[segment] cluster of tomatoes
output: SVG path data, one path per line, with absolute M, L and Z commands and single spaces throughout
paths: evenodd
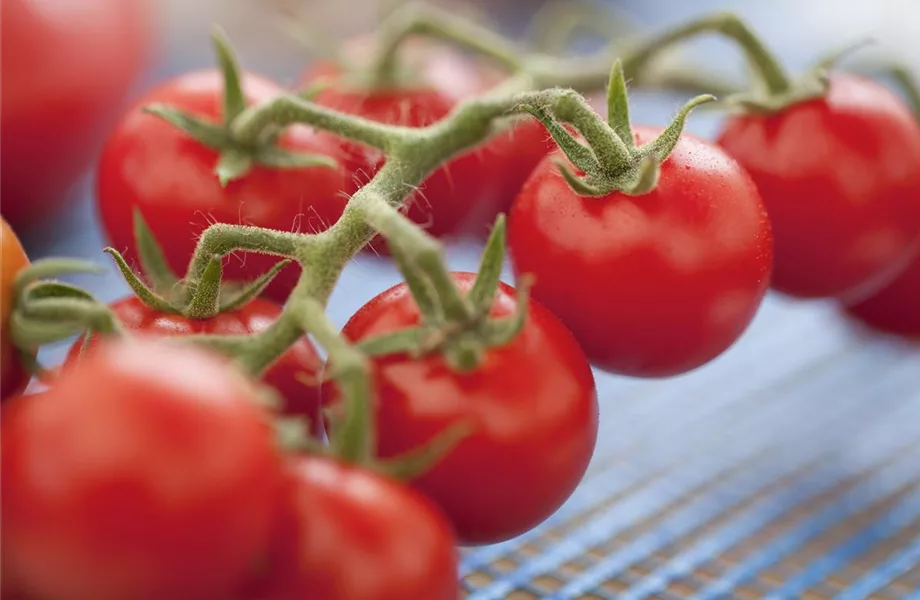
M 826 94 L 768 112 L 731 116 L 715 143 L 684 134 L 663 164 L 653 191 L 635 196 L 617 192 L 589 197 L 577 195 L 558 168 L 568 161 L 536 119 L 524 120 L 434 171 L 407 201 L 409 217 L 439 238 L 485 234 L 498 213 L 507 213 L 510 252 L 516 273 L 536 275 L 524 326 L 509 344 L 489 348 L 473 372 L 458 372 L 437 352 L 421 356 L 397 354 L 372 358 L 374 461 L 353 463 L 332 452 L 291 453 L 281 449 L 260 388 L 217 355 L 160 340 L 193 333 L 252 334 L 269 330 L 297 281 L 299 265 L 285 267 L 260 298 L 202 319 L 132 296 L 109 306 L 123 328 L 141 335 L 75 345 L 67 363 L 45 392 L 21 395 L 30 376 L 8 337 L 18 274 L 29 265 L 13 231 L 2 221 L 2 320 L 2 597 L 35 600 L 289 599 L 356 600 L 457 598 L 457 546 L 504 541 L 536 527 L 567 499 L 583 476 L 596 444 L 598 406 L 591 367 L 626 376 L 669 377 L 695 369 L 725 352 L 748 327 L 769 287 L 794 297 L 834 299 L 864 321 L 908 335 L 920 334 L 920 124 L 896 94 L 867 79 L 842 73 L 831 76 Z M 112 245 L 134 263 L 141 257 L 133 221 L 139 213 L 165 252 L 164 270 L 184 271 L 202 231 L 215 221 L 284 231 L 321 232 L 339 219 L 350 196 L 382 168 L 383 153 L 306 126 L 290 126 L 276 137 L 280 149 L 334 159 L 334 166 L 253 167 L 225 185 L 214 175 L 220 152 L 143 109 L 152 104 L 167 105 L 219 125 L 224 119 L 226 81 L 217 69 L 183 74 L 138 99 L 109 134 L 96 170 L 99 213 Z M 501 76 L 458 52 L 424 46 L 409 80 L 383 87 L 370 86 L 359 67 L 327 63 L 311 67 L 300 84 L 323 83 L 310 101 L 376 122 L 421 128 L 444 119 L 457 104 L 492 87 Z M 302 337 L 266 371 L 262 380 L 281 398 L 283 415 L 305 417 L 317 444 L 326 437 L 325 408 L 337 406 L 341 395 L 310 339 Z M 375 296 L 351 318 L 341 333 L 354 343 L 417 326 L 422 315 L 406 284 Z M 379 460 L 406 458 L 460 422 L 470 431 L 407 486 L 375 468 Z M 278 259 L 255 255 L 227 260 L 224 275 L 230 281 L 250 281 L 269 270 Z M 257 105 L 288 91 L 270 80 L 245 72 L 240 79 L 246 105 Z M 515 315 L 518 293 L 501 283 L 493 301 L 491 318 Z M 632 138 L 639 147 L 659 135 L 662 129 L 636 125 Z M 475 273 L 452 274 L 461 293 L 473 288 Z M 387 251 L 377 239 L 368 251 Z

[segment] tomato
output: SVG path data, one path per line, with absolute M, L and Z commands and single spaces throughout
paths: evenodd
M 13 291 L 13 283 L 18 273 L 30 263 L 18 238 L 5 219 L 0 218 L 0 277 L 0 400 L 5 399 L 22 391 L 26 386 L 30 378 L 20 362 L 18 352 L 9 338 L 9 321 L 14 302 Z
M 566 160 L 561 153 L 542 162 L 524 187 L 509 216 L 509 245 L 516 274 L 530 273 L 537 277 L 532 296 L 556 314 L 573 332 L 592 363 L 603 370 L 631 376 L 664 377 L 686 372 L 710 361 L 732 345 L 752 321 L 768 288 L 772 262 L 772 239 L 766 211 L 753 183 L 740 166 L 715 146 L 685 133 L 668 159 L 662 163 L 658 186 L 650 193 L 634 198 L 617 192 L 601 197 L 581 197 L 571 190 L 560 174 L 554 160 Z M 634 131 L 638 145 L 654 139 L 662 130 L 638 126 Z
M 222 313 L 210 319 L 196 320 L 173 314 L 165 314 L 149 307 L 132 295 L 109 305 L 125 329 L 165 336 L 197 334 L 242 335 L 262 332 L 269 327 L 280 314 L 282 308 L 269 300 L 254 299 L 238 310 Z M 320 409 L 320 387 L 310 387 L 298 380 L 298 375 L 317 376 L 324 363 L 307 337 L 302 337 L 274 363 L 264 376 L 264 382 L 276 390 L 284 400 L 284 413 L 308 418 L 313 432 L 317 437 L 321 437 L 323 432 Z M 68 359 L 69 364 L 77 360 L 82 344 L 81 339 L 71 349 Z
M 533 301 L 523 330 L 509 345 L 488 349 L 477 371 L 463 375 L 451 369 L 439 354 L 416 360 L 400 355 L 374 359 L 379 456 L 389 459 L 422 446 L 447 429 L 465 422 L 473 431 L 436 465 L 411 484 L 435 502 L 450 520 L 461 544 L 491 543 L 509 539 L 538 525 L 566 500 L 582 478 L 596 443 L 598 409 L 593 376 L 586 358 L 569 331 L 552 314 Z M 419 309 L 403 283 L 374 297 L 349 320 L 342 333 L 354 342 L 419 324 Z M 515 311 L 515 290 L 502 283 L 491 312 L 494 317 L 508 316 Z M 475 276 L 470 273 L 458 273 L 454 276 L 461 290 L 469 291 Z M 336 402 L 335 389 L 331 385 L 324 390 L 324 401 Z
M 427 500 L 400 484 L 357 467 L 343 465 L 325 458 L 303 457 L 292 461 L 289 467 L 288 495 L 279 522 L 273 565 L 268 578 L 245 596 L 251 600 L 300 600 L 306 598 L 329 600 L 402 600 L 412 598 L 431 600 L 456 600 L 459 596 L 457 556 L 449 525 Z
M 847 307 L 847 311 L 851 316 L 880 331 L 916 338 L 920 338 L 920 259 L 916 259 L 896 279 L 874 295 L 862 301 Z
M 292 169 L 255 168 L 248 174 L 222 188 L 214 171 L 219 154 L 158 118 L 141 112 L 144 105 L 161 102 L 217 122 L 222 114 L 223 81 L 218 72 L 212 70 L 190 73 L 165 83 L 145 96 L 125 115 L 109 137 L 100 160 L 97 177 L 99 211 L 106 233 L 116 250 L 126 250 L 126 259 L 136 259 L 136 248 L 133 235 L 133 211 L 138 208 L 164 249 L 170 267 L 184 274 L 200 233 L 214 222 L 245 224 L 283 231 L 321 231 L 340 217 L 352 188 L 341 169 L 315 167 Z M 335 156 L 338 144 L 333 137 L 303 126 L 288 127 L 279 142 L 283 148 L 302 153 Z M 225 277 L 235 280 L 250 280 L 267 271 L 278 258 L 251 254 L 227 260 Z M 253 75 L 243 75 L 243 86 L 248 104 L 263 102 L 283 92 L 276 84 Z M 267 290 L 267 296 L 283 302 L 297 281 L 299 269 L 293 264 L 282 271 Z
M 536 119 L 527 118 L 475 149 L 456 157 L 430 176 L 417 194 L 409 200 L 409 216 L 435 236 L 450 238 L 466 234 L 485 235 L 498 213 L 508 211 L 515 196 L 532 170 L 555 145 Z M 483 92 L 502 80 L 501 73 L 443 46 L 419 43 L 404 49 L 405 66 L 416 74 L 416 81 L 406 87 L 374 90 L 348 86 L 347 82 L 337 82 L 316 97 L 316 102 L 343 111 L 386 123 L 417 127 L 427 126 L 442 119 L 460 102 Z M 380 152 L 349 143 L 348 147 L 352 158 L 351 169 L 362 182 L 367 181 L 384 162 Z M 306 84 L 342 75 L 339 67 L 327 62 L 321 62 L 312 66 L 303 79 Z M 366 40 L 360 39 L 352 42 L 346 50 L 360 67 L 367 66 Z M 379 250 L 385 249 L 376 241 L 374 247 Z
M 251 576 L 270 546 L 283 487 L 282 464 L 275 443 L 275 435 L 248 380 L 220 360 L 198 350 L 161 342 L 135 339 L 102 344 L 75 368 L 65 370 L 54 386 L 40 396 L 18 398 L 23 404 L 2 420 L 2 528 L 0 532 L 6 569 L 28 595 L 58 600 L 162 600 L 166 598 L 225 599 Z
M 1 22 L 2 117 L 0 121 L 0 146 L 4 147 L 0 161 L 0 195 L 3 199 L 1 213 L 18 230 L 22 231 L 56 210 L 64 203 L 68 190 L 91 162 L 104 131 L 146 61 L 150 42 L 150 17 L 145 0 L 82 0 L 78 3 L 65 0 L 3 0 Z
M 827 96 L 792 106 L 768 117 L 752 115 L 731 118 L 717 142 L 743 165 L 755 181 L 770 214 L 776 242 L 773 287 L 783 293 L 802 298 L 835 297 L 846 302 L 856 302 L 874 293 L 897 275 L 920 247 L 920 129 L 908 107 L 892 92 L 870 80 L 847 74 L 833 75 Z

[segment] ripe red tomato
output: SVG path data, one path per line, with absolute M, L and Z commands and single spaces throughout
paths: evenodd
M 282 469 L 273 431 L 247 379 L 219 360 L 197 350 L 143 339 L 103 344 L 76 368 L 65 370 L 52 388 L 38 397 L 19 397 L 20 406 L 2 420 L 2 526 L 1 535 L 5 568 L 28 595 L 59 600 L 161 600 L 168 597 L 225 600 L 249 578 L 269 547 L 283 487 Z
M 916 338 L 920 337 L 920 259 L 915 259 L 908 268 L 904 271 L 892 282 L 872 296 L 847 308 L 848 314 L 876 329 L 895 334 Z
M 536 275 L 533 296 L 558 316 L 572 330 L 591 362 L 601 369 L 630 376 L 661 377 L 687 372 L 715 358 L 733 344 L 754 318 L 770 282 L 772 243 L 769 221 L 754 184 L 739 165 L 718 148 L 685 133 L 661 168 L 659 184 L 651 193 L 636 197 L 614 193 L 598 198 L 577 196 L 563 179 L 553 161 L 566 157 L 547 158 L 536 170 L 517 199 L 509 219 L 509 241 L 515 272 Z M 658 136 L 660 128 L 635 128 L 636 143 L 642 144 Z
M 798 104 L 770 116 L 736 116 L 728 122 L 717 142 L 751 174 L 769 211 L 776 242 L 773 287 L 784 293 L 802 298 L 835 297 L 847 302 L 856 302 L 875 292 L 896 276 L 917 252 L 920 235 L 920 128 L 910 110 L 895 94 L 875 82 L 849 74 L 833 75 L 827 97 Z
M 222 313 L 212 318 L 200 320 L 186 318 L 180 315 L 165 314 L 149 307 L 132 295 L 109 305 L 125 329 L 161 336 L 178 336 L 192 334 L 240 335 L 261 332 L 268 328 L 280 314 L 281 308 L 273 302 L 262 299 L 254 299 L 238 310 Z M 284 413 L 306 417 L 310 420 L 312 434 L 322 437 L 324 427 L 321 419 L 319 387 L 310 387 L 298 380 L 298 374 L 317 377 L 324 363 L 307 337 L 303 337 L 273 364 L 262 380 L 276 390 L 284 400 Z M 72 363 L 76 361 L 82 345 L 81 339 L 71 349 L 67 362 Z
M 20 361 L 18 353 L 9 338 L 9 321 L 13 306 L 13 283 L 18 273 L 30 264 L 23 248 L 15 233 L 4 219 L 0 216 L 0 287 L 0 401 L 19 393 L 26 387 L 30 378 Z
M 159 86 L 144 97 L 124 116 L 107 141 L 97 170 L 98 202 L 104 228 L 115 250 L 126 250 L 126 259 L 137 258 L 132 224 L 134 208 L 139 209 L 164 250 L 171 268 L 184 274 L 200 232 L 215 222 L 253 225 L 283 231 L 322 231 L 340 217 L 352 188 L 342 169 L 315 167 L 292 169 L 273 169 L 258 167 L 223 189 L 214 172 L 218 154 L 157 117 L 143 113 L 142 107 L 151 103 L 164 103 L 202 117 L 218 120 L 222 113 L 223 82 L 217 71 L 192 72 Z M 286 149 L 303 153 L 336 156 L 338 143 L 330 136 L 302 126 L 288 127 L 278 143 Z M 278 258 L 249 254 L 227 260 L 225 274 L 228 279 L 250 280 L 267 271 Z M 253 75 L 245 75 L 242 82 L 248 104 L 260 103 L 283 92 L 276 84 Z M 300 270 L 293 264 L 282 271 L 266 291 L 268 296 L 282 303 L 296 283 Z
M 48 215 L 64 203 L 68 190 L 91 162 L 104 130 L 135 79 L 148 53 L 150 17 L 145 0 L 83 0 L 78 3 L 61 0 L 32 1 L 22 0 L 3 0 L 0 30 L 3 111 L 0 120 L 0 158 L 2 214 L 18 230 L 22 231 Z
M 432 235 L 448 238 L 470 233 L 480 236 L 487 233 L 497 214 L 508 211 L 520 187 L 541 159 L 556 146 L 537 120 L 527 118 L 480 147 L 455 158 L 428 178 L 419 193 L 409 200 L 409 215 L 416 222 L 425 226 Z M 405 49 L 401 57 L 417 76 L 418 85 L 401 89 L 361 90 L 338 82 L 315 98 L 320 104 L 382 122 L 417 127 L 427 126 L 445 117 L 458 103 L 484 91 L 502 80 L 501 73 L 441 45 L 418 43 Z M 366 181 L 383 165 L 383 158 L 378 151 L 351 144 L 348 151 L 354 159 L 351 168 L 362 182 Z M 303 79 L 306 84 L 343 74 L 335 64 L 321 62 L 312 66 Z M 360 68 L 366 66 L 368 40 L 359 39 L 351 42 L 345 51 Z M 381 243 L 375 242 L 374 248 L 383 249 Z
M 474 429 L 444 458 L 411 485 L 434 501 L 451 521 L 461 544 L 491 543 L 509 539 L 538 525 L 566 500 L 582 478 L 596 443 L 598 409 L 593 377 L 586 358 L 569 331 L 543 307 L 531 301 L 524 330 L 508 345 L 487 350 L 480 368 L 465 375 L 452 370 L 439 354 L 416 361 L 400 354 L 374 360 L 377 399 L 378 455 L 388 459 L 425 445 L 440 432 L 465 421 Z M 378 295 L 358 311 L 343 328 L 344 335 L 354 342 L 419 324 L 418 307 L 403 283 Z M 491 312 L 496 317 L 512 315 L 516 305 L 514 289 L 502 283 Z M 475 274 L 458 272 L 455 278 L 462 291 L 471 289 Z M 324 401 L 335 402 L 335 389 L 332 385 L 324 389 Z
M 328 600 L 456 600 L 459 596 L 456 550 L 449 526 L 444 519 L 425 499 L 404 486 L 360 468 L 343 465 L 324 458 L 304 457 L 292 461 L 289 467 L 288 497 L 281 514 L 271 568 L 267 580 L 260 582 L 245 597 L 255 600 L 301 600 L 305 598 Z

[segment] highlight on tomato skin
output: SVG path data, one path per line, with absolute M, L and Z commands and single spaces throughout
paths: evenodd
M 161 340 L 134 339 L 103 344 L 39 396 L 20 397 L 15 411 L 5 414 L 0 424 L 2 503 L 0 535 L 5 570 L 28 596 L 61 600 L 159 600 L 178 597 L 226 600 L 251 573 L 268 548 L 283 482 L 281 460 L 274 435 L 252 384 L 236 370 L 208 353 Z
M 781 293 L 801 299 L 833 298 L 848 305 L 866 299 L 889 284 L 913 257 L 920 242 L 920 168 L 920 126 L 906 104 L 895 93 L 880 84 L 859 76 L 834 72 L 827 96 L 788 107 L 769 116 L 749 115 L 731 117 L 718 137 L 718 144 L 737 160 L 755 181 L 770 215 L 775 239 L 775 264 L 772 287 Z
M 771 281 L 773 242 L 770 222 L 757 188 L 741 166 L 716 146 L 684 132 L 672 154 L 662 164 L 658 186 L 649 193 L 633 197 L 615 193 L 600 197 L 579 197 L 560 175 L 556 160 L 568 160 L 560 153 L 544 160 L 524 186 L 509 216 L 509 247 L 515 274 L 532 273 L 536 279 L 532 296 L 559 317 L 573 333 L 593 365 L 602 370 L 627 376 L 656 378 L 674 376 L 699 368 L 724 353 L 747 329 L 759 309 Z M 639 145 L 658 136 L 661 128 L 633 127 Z
M 594 378 L 586 358 L 570 332 L 547 310 L 531 299 L 524 328 L 508 345 L 486 349 L 482 364 L 470 373 L 456 373 L 438 353 L 417 360 L 399 354 L 374 359 L 375 411 L 378 456 L 386 460 L 423 446 L 447 429 L 467 422 L 473 430 L 441 459 L 411 482 L 412 487 L 431 499 L 448 517 L 461 545 L 478 545 L 508 540 L 537 526 L 565 502 L 583 477 L 596 445 L 599 412 Z M 344 336 L 355 342 L 417 325 L 420 317 L 418 307 L 403 283 L 378 294 L 354 314 L 343 329 Z M 517 306 L 515 290 L 502 282 L 494 301 L 491 317 L 508 317 Z M 460 292 L 469 292 L 475 279 L 474 273 L 452 273 Z M 324 385 L 323 404 L 333 407 L 338 400 L 334 384 Z
M 31 264 L 16 234 L 4 218 L 0 216 L 0 289 L 0 402 L 22 392 L 29 383 L 30 376 L 21 363 L 17 350 L 10 339 L 9 321 L 13 308 L 13 284 L 18 273 Z

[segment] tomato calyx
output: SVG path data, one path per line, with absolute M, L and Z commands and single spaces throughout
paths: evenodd
M 690 112 L 698 106 L 716 100 L 714 96 L 706 94 L 695 97 L 685 104 L 671 123 L 658 138 L 641 146 L 636 146 L 630 123 L 627 90 L 622 62 L 617 60 L 612 68 L 607 98 L 608 113 L 606 122 L 600 118 L 580 95 L 573 92 L 556 103 L 552 111 L 540 106 L 532 105 L 524 108 L 543 124 L 571 163 L 584 175 L 579 175 L 564 161 L 557 161 L 558 168 L 572 190 L 583 196 L 598 197 L 617 192 L 632 196 L 641 196 L 653 190 L 657 185 L 661 163 L 665 161 L 676 146 Z M 574 125 L 587 143 L 583 143 L 565 127 L 565 122 Z
M 118 269 L 131 289 L 144 304 L 165 314 L 178 314 L 193 319 L 209 319 L 221 313 L 236 310 L 261 294 L 279 272 L 291 263 L 290 259 L 281 260 L 268 271 L 248 284 L 222 283 L 222 257 L 211 256 L 202 272 L 194 278 L 181 279 L 170 269 L 160 246 L 139 211 L 134 210 L 134 231 L 141 269 L 141 273 L 136 273 L 119 252 L 110 247 L 103 250 L 112 256 Z
M 421 272 L 412 265 L 402 251 L 395 245 L 393 254 L 421 314 L 421 325 L 363 340 L 357 346 L 368 356 L 381 356 L 403 354 L 417 358 L 437 353 L 442 354 L 450 367 L 460 372 L 468 372 L 476 369 L 482 361 L 484 353 L 488 348 L 504 346 L 517 336 L 526 321 L 532 278 L 525 274 L 517 281 L 518 298 L 516 311 L 511 317 L 491 318 L 490 312 L 500 280 L 506 245 L 506 220 L 504 215 L 499 215 L 488 239 L 474 285 L 456 306 L 448 306 L 443 301 L 445 294 L 439 294 Z
M 18 351 L 22 364 L 32 373 L 44 380 L 50 378 L 49 372 L 37 361 L 36 354 L 40 346 L 65 340 L 75 335 L 89 331 L 110 335 L 120 335 L 121 327 L 117 319 L 108 306 L 80 287 L 54 279 L 58 276 L 80 274 L 99 274 L 103 272 L 98 266 L 83 260 L 59 258 L 37 260 L 17 274 L 13 288 L 13 309 L 10 316 L 10 339 Z
M 221 123 L 215 123 L 167 105 L 153 104 L 144 107 L 144 112 L 158 117 L 184 132 L 195 140 L 220 154 L 214 171 L 223 187 L 244 176 L 256 165 L 277 169 L 320 168 L 338 168 L 338 161 L 326 155 L 298 153 L 281 148 L 277 143 L 282 129 L 275 127 L 267 127 L 253 140 L 241 140 L 234 134 L 232 125 L 247 107 L 242 89 L 239 64 L 222 30 L 215 27 L 212 38 L 224 82 L 223 119 Z

